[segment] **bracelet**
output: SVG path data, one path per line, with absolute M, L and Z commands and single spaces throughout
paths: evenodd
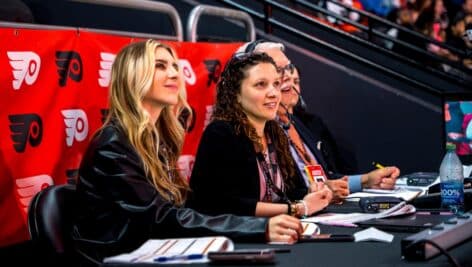
M 307 217 L 308 215 L 308 208 L 306 202 L 303 200 L 299 200 L 298 203 L 301 203 L 303 205 L 304 209 L 304 213 L 303 217 Z
M 288 202 L 286 203 L 288 208 L 287 213 L 288 215 L 292 216 L 297 217 L 298 210 L 295 202 L 286 201 Z
M 291 204 L 291 211 L 290 215 L 294 217 L 297 217 L 298 216 L 298 212 L 297 203 L 293 202 Z
M 291 205 L 292 205 L 290 201 L 288 201 L 286 202 L 287 206 L 287 215 L 291 215 L 292 211 L 292 209 Z

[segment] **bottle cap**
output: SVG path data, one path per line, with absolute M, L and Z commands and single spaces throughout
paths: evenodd
M 446 145 L 446 150 L 455 150 L 456 149 L 456 145 L 453 143 L 449 143 L 449 141 Z

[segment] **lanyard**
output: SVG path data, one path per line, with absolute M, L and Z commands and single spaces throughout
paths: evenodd
M 308 152 L 306 148 L 302 138 L 301 137 L 298 133 L 295 127 L 291 126 L 287 131 L 286 129 L 286 134 L 290 143 L 299 157 L 305 164 L 306 165 L 312 165 L 316 164 L 316 159 L 313 159 Z M 300 142 L 300 147 L 296 142 L 295 144 L 294 138 L 291 136 L 297 137 Z
M 263 199 L 269 202 L 272 202 L 272 194 L 274 193 L 282 200 L 286 200 L 287 198 L 286 194 L 279 188 L 274 184 L 275 178 L 276 180 L 278 167 L 275 157 L 275 152 L 274 145 L 270 142 L 268 144 L 269 162 L 272 168 L 272 173 L 270 172 L 268 164 L 264 157 L 263 152 L 258 152 L 256 155 L 259 163 L 262 169 L 264 176 L 266 184 L 266 190 Z

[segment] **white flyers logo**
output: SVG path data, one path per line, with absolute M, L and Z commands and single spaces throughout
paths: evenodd
M 179 59 L 179 65 L 182 70 L 183 75 L 186 81 L 189 85 L 194 85 L 196 81 L 196 76 L 194 71 L 189 61 L 185 59 Z
M 14 89 L 19 90 L 24 80 L 26 84 L 31 85 L 35 82 L 38 76 L 40 68 L 41 63 L 41 59 L 36 53 L 29 51 L 22 51 L 20 52 L 7 52 L 8 57 L 10 61 L 10 64 L 13 70 L 12 71 L 14 79 L 12 83 Z
M 112 65 L 116 56 L 116 55 L 111 53 L 101 52 L 100 55 L 99 77 L 98 82 L 101 87 L 108 87 L 110 82 L 110 77 Z
M 65 128 L 66 134 L 66 143 L 68 147 L 72 146 L 74 139 L 78 141 L 83 141 L 87 137 L 88 131 L 88 123 L 86 114 L 83 110 L 79 109 L 71 109 L 69 110 L 65 110 L 61 111 L 64 118 L 66 129 Z
M 15 182 L 16 191 L 19 197 L 19 202 L 23 210 L 27 213 L 30 202 L 33 196 L 40 191 L 49 186 L 53 184 L 53 180 L 51 176 L 44 174 L 28 177 L 16 179 Z

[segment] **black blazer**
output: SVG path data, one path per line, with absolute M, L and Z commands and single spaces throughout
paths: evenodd
M 233 125 L 229 122 L 217 120 L 210 123 L 206 128 L 201 138 L 190 180 L 191 192 L 187 202 L 187 206 L 208 214 L 214 214 L 231 213 L 239 215 L 255 215 L 256 205 L 260 197 L 260 181 L 255 149 L 252 143 L 246 135 L 236 135 Z M 300 177 L 291 177 L 292 184 L 288 185 L 287 196 L 293 200 L 303 198 L 307 191 L 306 187 Z
M 356 159 L 352 152 L 345 149 L 341 150 L 335 141 L 331 133 L 321 118 L 313 114 L 295 109 L 295 114 L 292 118 L 298 133 L 299 133 L 304 141 L 309 147 L 311 151 L 315 154 L 317 158 L 321 163 L 327 173 L 328 178 L 338 178 L 342 175 L 357 173 Z
M 206 216 L 187 208 L 179 208 L 174 206 L 162 197 L 146 177 L 140 158 L 131 145 L 120 127 L 111 123 L 93 138 L 85 154 L 79 170 L 79 177 L 77 188 L 79 206 L 73 233 L 77 246 L 88 255 L 100 261 L 104 256 L 116 254 L 135 249 L 145 241 L 151 238 L 168 238 L 172 237 L 224 235 L 236 240 L 264 242 L 267 220 L 263 218 L 247 217 L 241 217 L 230 215 L 224 215 L 213 217 Z

